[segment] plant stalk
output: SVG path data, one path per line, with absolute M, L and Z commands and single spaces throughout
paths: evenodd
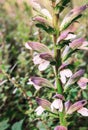
M 55 34 L 53 35 L 54 47 L 54 57 L 56 62 L 55 69 L 55 77 L 56 85 L 58 92 L 58 94 L 62 94 L 63 96 L 63 89 L 61 81 L 58 75 L 59 71 L 58 71 L 60 66 L 61 66 L 62 63 L 61 58 L 61 50 L 57 48 L 56 41 L 57 43 L 57 39 L 60 34 L 59 29 L 59 14 L 60 13 L 56 14 L 54 9 L 55 7 L 55 2 L 52 2 L 53 10 L 53 25 L 55 29 Z M 67 122 L 65 118 L 65 114 L 63 110 L 62 112 L 59 112 L 60 125 L 67 127 Z

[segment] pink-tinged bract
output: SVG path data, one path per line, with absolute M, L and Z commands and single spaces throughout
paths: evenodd
M 67 128 L 63 126 L 57 126 L 53 129 L 56 130 L 67 130 Z
M 47 79 L 39 77 L 32 76 L 29 80 L 29 85 L 30 83 L 31 82 L 34 86 L 35 88 L 38 87 L 38 89 L 44 86 L 54 88 L 54 87 Z
M 37 97 L 36 100 L 37 102 L 42 108 L 50 110 L 51 108 L 50 109 L 51 104 L 48 100 L 40 98 Z
M 29 42 L 26 43 L 25 46 L 27 49 L 31 49 L 37 51 L 41 53 L 46 52 L 50 52 L 50 51 L 46 45 L 42 44 L 43 43 L 29 41 Z
M 64 30 L 65 29 L 71 24 L 72 20 L 73 20 L 83 12 L 88 6 L 88 5 L 84 5 L 80 7 L 77 7 L 71 10 L 65 17 L 62 22 L 60 26 L 60 31 Z
M 86 89 L 88 81 L 88 79 L 84 77 L 81 77 L 78 81 L 77 83 L 81 89 L 84 89 L 82 90 Z
M 82 101 L 77 101 L 77 102 L 70 106 L 66 113 L 69 114 L 71 114 L 76 111 L 80 109 L 85 105 L 87 104 L 87 101 L 85 100 L 80 100 Z
M 40 56 L 40 58 L 44 59 L 48 61 L 54 61 L 54 58 L 52 54 L 47 52 L 43 53 L 41 53 Z
M 70 48 L 75 49 L 76 49 L 82 45 L 85 40 L 84 38 L 79 38 L 74 40 L 70 43 L 69 44 Z
M 53 97 L 59 99 L 64 100 L 64 96 L 60 94 L 56 93 Z

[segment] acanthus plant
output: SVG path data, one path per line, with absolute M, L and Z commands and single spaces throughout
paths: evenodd
M 64 17 L 62 21 L 61 20 L 61 16 L 62 12 L 67 5 L 69 4 L 70 0 L 46 0 L 48 1 L 40 0 L 30 0 L 30 4 L 37 13 L 37 14 L 33 19 L 34 22 L 37 27 L 42 29 L 46 31 L 52 37 L 53 43 L 53 47 L 51 51 L 47 46 L 42 43 L 34 41 L 29 41 L 24 45 L 27 49 L 35 51 L 37 53 L 34 53 L 33 61 L 36 66 L 37 64 L 40 71 L 44 71 L 51 64 L 52 67 L 55 75 L 55 84 L 50 83 L 47 79 L 39 77 L 34 76 L 30 77 L 28 84 L 32 84 L 35 88 L 38 91 L 41 87 L 46 86 L 53 90 L 56 94 L 54 96 L 54 101 L 52 102 L 48 101 L 48 100 L 37 97 L 36 100 L 39 105 L 39 107 L 35 110 L 37 114 L 37 115 L 41 115 L 43 111 L 47 110 L 49 112 L 58 116 L 59 120 L 59 122 L 58 126 L 56 126 L 54 130 L 67 130 L 68 128 L 69 123 L 68 123 L 67 119 L 69 115 L 77 111 L 79 113 L 84 116 L 88 116 L 88 108 L 84 107 L 87 103 L 87 101 L 85 100 L 78 100 L 73 103 L 69 100 L 67 100 L 68 92 L 74 84 L 78 85 L 82 90 L 86 89 L 88 81 L 87 77 L 83 77 L 84 73 L 85 73 L 84 69 L 78 69 L 76 68 L 77 71 L 69 69 L 69 67 L 68 66 L 72 64 L 71 60 L 71 56 L 78 52 L 78 50 L 83 50 L 88 51 L 88 43 L 85 39 L 84 37 L 80 37 L 75 34 L 74 34 L 77 29 L 77 27 L 75 27 L 75 24 L 78 24 L 77 19 L 81 17 L 83 12 L 87 9 L 88 5 L 87 4 L 80 7 L 77 7 L 73 9 Z

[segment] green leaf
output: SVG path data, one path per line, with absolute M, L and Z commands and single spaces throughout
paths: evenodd
M 43 24 L 37 23 L 36 26 L 37 27 L 42 29 L 48 33 L 50 34 L 54 34 L 55 32 L 53 28 L 49 26 Z
M 5 130 L 9 127 L 8 120 L 8 119 L 0 122 L 0 130 Z
M 63 56 L 63 61 L 67 60 L 68 58 L 72 56 L 72 54 L 73 54 L 79 50 L 77 49 L 73 50 L 69 50 L 71 51 L 64 57 Z
M 66 5 L 71 1 L 69 0 L 62 0 L 61 3 L 62 4 L 57 4 L 55 8 L 56 12 L 61 12 L 65 9 L 63 8 L 66 8 Z
M 12 130 L 22 130 L 22 126 L 24 119 L 20 121 L 15 123 L 14 125 L 13 123 Z
M 88 100 L 88 95 L 87 91 L 82 91 L 82 94 L 85 99 Z
M 46 128 L 45 124 L 40 121 L 40 122 L 37 123 L 37 128 L 38 126 L 39 130 L 46 130 Z
M 27 91 L 27 96 L 32 97 L 32 92 L 31 91 Z

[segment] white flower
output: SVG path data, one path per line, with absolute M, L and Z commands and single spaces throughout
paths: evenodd
M 77 83 L 81 89 L 86 89 L 88 81 L 88 79 L 84 77 L 81 77 L 78 81 Z
M 61 80 L 64 85 L 66 82 L 66 76 L 68 78 L 72 76 L 72 71 L 69 69 L 64 69 L 60 71 Z
M 37 115 L 41 115 L 45 109 L 43 107 L 39 106 L 40 107 L 37 107 L 35 111 Z
M 63 104 L 61 99 L 55 99 L 51 105 L 51 109 L 53 112 L 54 108 L 56 109 L 60 109 L 59 110 L 61 113 L 63 109 Z
M 88 116 L 88 109 L 84 107 L 83 107 L 77 111 L 79 113 L 84 116 Z
M 34 55 L 33 61 L 35 65 L 38 65 L 38 69 L 41 71 L 43 71 L 49 66 L 50 62 L 39 57 L 41 56 L 37 55 L 35 57 Z

